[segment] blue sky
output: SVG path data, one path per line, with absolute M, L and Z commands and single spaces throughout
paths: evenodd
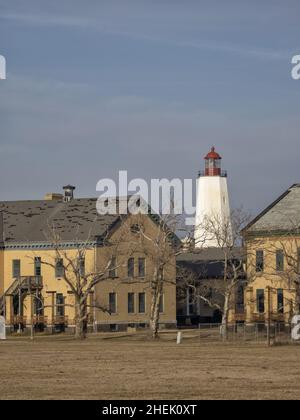
M 0 162 L 1 200 L 40 198 L 47 192 L 57 191 L 66 183 L 76 184 L 78 196 L 96 196 L 96 182 L 103 177 L 116 178 L 118 170 L 127 169 L 130 177 L 154 178 L 159 177 L 193 178 L 202 167 L 204 155 L 213 144 L 223 157 L 223 166 L 228 172 L 232 207 L 241 205 L 255 213 L 269 203 L 291 184 L 299 182 L 300 82 L 291 78 L 291 57 L 300 53 L 300 2 L 295 0 L 244 1 L 110 0 L 26 0 L 0 1 L 0 53 L 7 59 L 7 80 L 0 82 Z

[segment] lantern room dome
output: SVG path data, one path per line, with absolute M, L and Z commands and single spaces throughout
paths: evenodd
M 211 150 L 205 157 L 206 160 L 211 159 L 222 159 L 220 155 L 215 151 L 215 147 L 212 147 Z

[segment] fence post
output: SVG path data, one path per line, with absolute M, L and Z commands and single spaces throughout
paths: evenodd
M 182 332 L 178 332 L 177 335 L 177 344 L 181 344 L 182 336 Z

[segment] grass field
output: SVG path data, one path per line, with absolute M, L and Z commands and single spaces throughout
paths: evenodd
M 243 344 L 201 343 L 195 338 L 185 339 L 181 345 L 176 345 L 174 333 L 162 335 L 160 340 L 152 342 L 144 335 L 123 336 L 114 334 L 92 336 L 84 342 L 76 342 L 69 336 L 37 337 L 32 341 L 28 338 L 10 338 L 5 342 L 0 342 L 0 399 L 194 399 L 300 399 L 300 346 L 277 346 L 268 348 L 260 344 Z

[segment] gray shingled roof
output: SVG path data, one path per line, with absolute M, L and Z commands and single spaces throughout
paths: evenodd
M 202 248 L 204 249 L 195 250 L 191 252 L 188 252 L 181 254 L 176 258 L 177 266 L 186 269 L 191 270 L 195 273 L 198 274 L 199 278 L 223 278 L 224 272 L 224 251 L 219 248 Z M 235 248 L 232 252 L 232 258 L 238 260 L 244 257 L 243 248 Z
M 214 247 L 210 247 L 204 248 L 196 249 L 190 252 L 186 252 L 182 253 L 177 256 L 177 262 L 190 262 L 197 263 L 203 261 L 224 261 L 224 251 L 220 248 Z M 230 251 L 230 255 L 234 258 L 243 258 L 243 252 L 242 248 L 237 247 Z
M 118 215 L 109 215 L 101 216 L 97 213 L 96 206 L 97 198 L 83 198 L 81 199 L 75 199 L 69 202 L 59 201 L 26 201 L 0 202 L 0 242 L 9 243 L 40 242 L 47 242 L 50 231 L 49 226 L 54 226 L 62 241 L 69 241 L 93 239 L 97 236 L 102 236 L 110 226 L 112 226 L 118 219 Z
M 295 184 L 290 188 L 268 207 L 253 220 L 244 230 L 245 233 L 272 232 L 290 232 L 294 231 L 300 227 L 300 184 Z

